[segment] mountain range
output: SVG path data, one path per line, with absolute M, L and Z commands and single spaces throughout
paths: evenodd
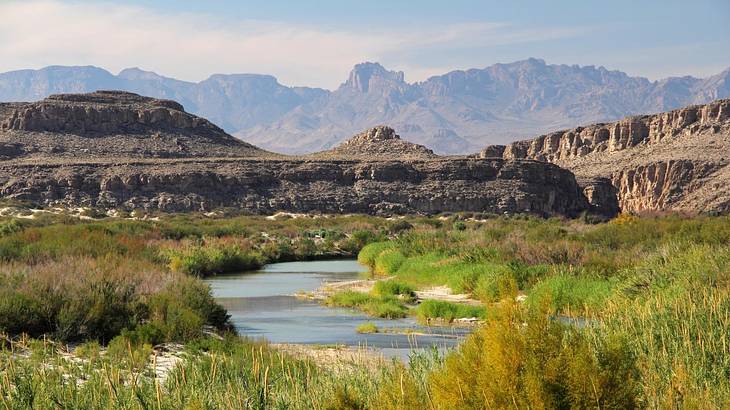
M 345 82 L 335 90 L 305 87 L 290 87 L 280 84 L 273 76 L 253 74 L 214 75 L 198 83 L 179 80 L 136 68 L 126 69 L 115 75 L 103 69 L 91 66 L 52 66 L 37 70 L 20 70 L 0 74 L 0 101 L 35 101 L 57 93 L 77 93 L 105 89 L 124 90 L 152 97 L 177 100 L 190 112 L 207 118 L 233 135 L 266 149 L 286 153 L 302 153 L 328 149 L 357 132 L 378 124 L 389 124 L 406 140 L 425 145 L 442 154 L 473 152 L 489 144 L 502 144 L 529 136 L 584 124 L 616 120 L 629 115 L 653 113 L 730 97 L 730 69 L 704 79 L 687 76 L 652 81 L 602 67 L 546 64 L 542 59 L 528 59 L 508 64 L 496 64 L 482 69 L 458 70 L 414 83 L 406 82 L 404 72 L 391 71 L 376 63 L 356 64 Z

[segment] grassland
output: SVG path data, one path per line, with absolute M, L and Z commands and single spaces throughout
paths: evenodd
M 439 408 L 728 408 L 730 399 L 730 217 L 622 217 L 595 226 L 581 221 L 453 215 L 441 218 L 411 218 L 395 221 L 363 217 L 313 218 L 272 221 L 258 217 L 210 218 L 190 216 L 164 217 L 157 221 L 85 221 L 56 217 L 0 220 L 0 329 L 8 335 L 0 353 L 0 401 L 7 408 L 349 408 L 404 409 Z M 373 370 L 356 365 L 336 370 L 230 335 L 218 340 L 210 332 L 225 335 L 229 328 L 226 312 L 215 303 L 199 276 L 259 266 L 268 262 L 355 254 L 379 281 L 370 293 L 333 294 L 327 303 L 355 307 L 384 318 L 413 314 L 426 318 L 480 317 L 484 322 L 457 350 L 443 358 L 430 354 L 416 355 L 407 366 L 396 363 Z M 479 306 L 430 301 L 413 307 L 415 291 L 442 285 L 481 301 Z M 164 379 L 155 376 L 153 346 L 172 342 L 184 343 L 185 356 Z M 73 355 L 65 354 L 68 343 L 78 346 Z

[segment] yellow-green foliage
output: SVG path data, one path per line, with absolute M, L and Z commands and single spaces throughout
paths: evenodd
M 395 247 L 395 242 L 376 242 L 365 246 L 358 254 L 358 262 L 363 265 L 368 267 L 371 269 L 375 269 L 375 262 L 377 257 L 384 251 L 391 248 Z
M 325 304 L 331 306 L 353 308 L 359 309 L 367 313 L 372 316 L 391 319 L 401 318 L 406 316 L 409 309 L 405 306 L 404 302 L 397 297 L 391 295 L 381 296 L 375 296 L 365 293 L 353 291 L 341 291 L 330 296 L 325 300 Z
M 470 336 L 457 352 L 447 358 L 444 368 L 434 373 L 431 379 L 434 400 L 437 408 L 477 409 L 492 408 L 631 408 L 636 407 L 639 388 L 634 360 L 622 342 L 602 341 L 597 345 L 585 336 L 549 319 L 545 315 L 523 316 L 519 309 L 508 306 L 499 311 L 484 327 Z
M 264 263 L 263 257 L 255 251 L 235 245 L 225 245 L 219 246 L 209 245 L 203 247 L 195 246 L 179 249 L 168 249 L 163 252 L 164 257 L 169 260 L 168 266 L 171 270 L 197 276 L 205 276 L 218 273 L 237 272 L 260 268 Z
M 450 322 L 455 319 L 464 318 L 478 318 L 482 319 L 486 317 L 486 311 L 485 307 L 434 300 L 425 300 L 419 304 L 415 310 L 416 315 L 423 321 L 431 319 L 441 319 Z
M 373 270 L 376 275 L 385 276 L 394 274 L 404 261 L 405 257 L 401 253 L 396 250 L 389 249 L 381 252 L 375 259 L 374 268 Z
M 367 322 L 362 324 L 361 324 L 356 327 L 356 332 L 359 333 L 363 334 L 378 333 L 379 331 L 378 327 L 373 323 L 371 322 Z
M 657 408 L 677 406 L 691 408 L 711 407 L 726 408 L 730 405 L 730 381 L 726 376 L 730 371 L 730 344 L 727 339 L 730 331 L 730 247 L 702 245 L 684 246 L 670 245 L 660 249 L 656 256 L 637 266 L 623 285 L 621 292 L 611 302 L 604 315 L 607 331 L 618 334 L 625 334 L 636 354 L 645 388 L 644 395 L 648 406 Z

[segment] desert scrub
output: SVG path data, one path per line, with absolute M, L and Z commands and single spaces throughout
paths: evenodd
M 456 319 L 465 318 L 473 318 L 484 319 L 486 316 L 486 308 L 482 306 L 478 306 L 434 300 L 423 300 L 415 309 L 415 313 L 419 320 L 426 322 L 432 319 L 439 319 L 450 322 Z
M 0 266 L 0 331 L 14 335 L 25 333 L 35 337 L 47 335 L 62 341 L 96 340 L 105 343 L 124 331 L 142 326 L 155 326 L 162 329 L 173 329 L 155 341 L 179 340 L 192 334 L 184 334 L 174 329 L 196 327 L 199 335 L 201 325 L 210 325 L 222 330 L 229 329 L 227 313 L 212 299 L 209 287 L 197 279 L 159 270 L 148 263 L 111 258 L 103 261 L 86 258 L 64 258 L 58 263 L 47 263 L 29 266 L 16 264 Z M 171 301 L 166 304 L 160 300 Z

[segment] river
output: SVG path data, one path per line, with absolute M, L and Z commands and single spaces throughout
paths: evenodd
M 295 293 L 312 291 L 329 282 L 346 281 L 362 278 L 363 267 L 353 260 L 291 262 L 270 264 L 258 271 L 215 276 L 205 280 L 212 288 L 214 297 L 230 312 L 232 322 L 240 335 L 255 338 L 264 338 L 273 343 L 313 344 L 326 345 L 342 345 L 377 349 L 386 356 L 406 358 L 413 349 L 437 347 L 440 351 L 455 346 L 466 334 L 465 329 L 446 327 L 422 327 L 412 318 L 390 320 L 373 318 L 356 311 L 348 309 L 326 307 L 315 301 L 295 297 Z M 416 330 L 420 335 L 393 333 L 360 334 L 356 332 L 357 326 L 367 322 L 373 323 L 380 329 Z

